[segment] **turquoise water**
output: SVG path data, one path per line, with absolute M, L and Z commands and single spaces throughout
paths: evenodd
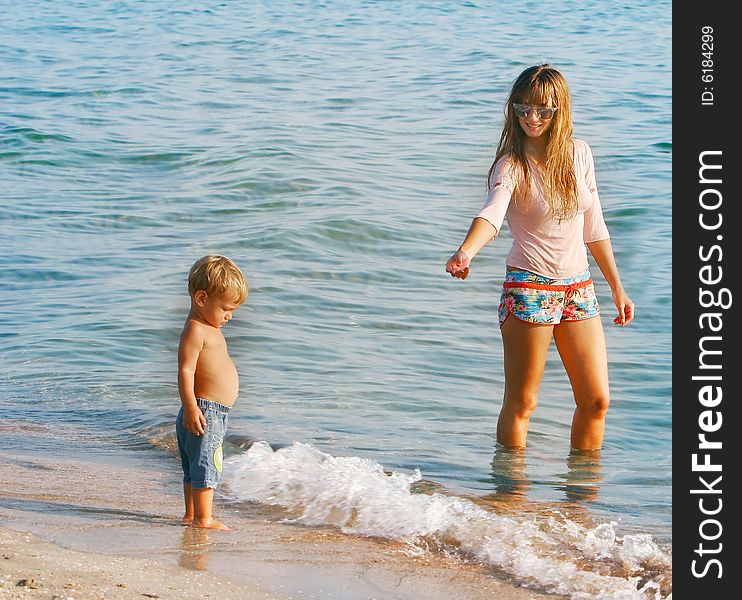
M 516 516 L 564 514 L 565 522 L 603 524 L 625 541 L 648 535 L 668 562 L 671 551 L 671 101 L 670 2 L 499 3 L 281 2 L 81 2 L 0 2 L 6 25 L 0 32 L 6 67 L 0 81 L 0 242 L 1 407 L 20 418 L 92 428 L 116 443 L 166 448 L 179 401 L 175 384 L 176 346 L 187 307 L 186 276 L 192 261 L 206 253 L 224 253 L 240 263 L 250 280 L 251 294 L 225 332 L 241 377 L 241 394 L 230 425 L 235 439 L 265 440 L 277 449 L 305 443 L 322 455 L 367 460 L 403 474 L 419 473 L 430 489 Z M 570 457 L 569 430 L 573 400 L 560 360 L 552 347 L 525 454 L 496 452 L 494 432 L 503 390 L 502 351 L 495 313 L 509 240 L 507 233 L 480 254 L 466 282 L 450 279 L 443 268 L 483 201 L 485 180 L 502 124 L 502 106 L 513 79 L 525 66 L 548 61 L 567 75 L 573 94 L 575 134 L 592 145 L 603 208 L 625 285 L 637 306 L 637 320 L 625 329 L 614 328 L 610 290 L 594 268 L 607 338 L 612 399 L 601 457 Z M 667 578 L 669 563 L 656 571 Z

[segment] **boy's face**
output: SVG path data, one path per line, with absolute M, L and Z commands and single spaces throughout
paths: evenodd
M 198 290 L 194 295 L 194 302 L 201 317 L 210 325 L 219 328 L 226 324 L 232 319 L 233 313 L 240 305 L 228 297 L 217 295 L 209 295 L 205 290 Z

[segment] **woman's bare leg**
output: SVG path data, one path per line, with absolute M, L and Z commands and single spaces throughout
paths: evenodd
M 571 446 L 584 451 L 601 449 L 605 425 L 605 417 L 610 401 L 608 377 L 607 354 L 603 327 L 599 316 L 581 321 L 563 321 L 554 328 L 554 339 L 571 384 L 576 405 L 572 423 Z
M 537 405 L 539 389 L 545 365 L 548 350 L 554 327 L 550 325 L 537 325 L 523 321 L 510 314 L 501 327 L 504 353 L 505 390 L 502 409 L 498 418 L 497 431 L 497 442 L 509 447 L 525 447 L 530 417 Z

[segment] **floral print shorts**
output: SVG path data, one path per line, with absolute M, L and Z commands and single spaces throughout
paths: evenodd
M 554 279 L 531 272 L 508 267 L 504 281 L 499 308 L 499 322 L 501 327 L 509 313 L 524 321 L 537 324 L 557 325 L 562 321 L 570 321 L 588 319 L 599 315 L 599 307 L 592 279 L 588 269 L 576 276 L 562 279 Z

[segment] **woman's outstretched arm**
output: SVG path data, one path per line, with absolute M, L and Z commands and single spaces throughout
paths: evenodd
M 453 277 L 464 279 L 468 276 L 471 261 L 482 248 L 492 239 L 497 235 L 498 231 L 490 222 L 481 217 L 475 217 L 464 240 L 458 250 L 448 261 L 446 265 L 446 271 L 450 273 Z

